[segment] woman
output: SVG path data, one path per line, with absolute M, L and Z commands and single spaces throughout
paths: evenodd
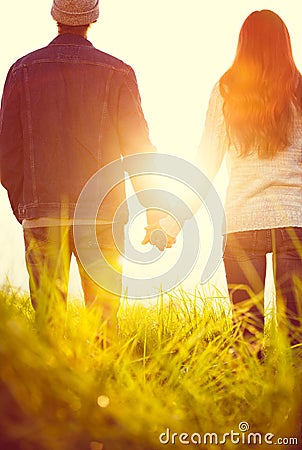
M 197 164 L 211 179 L 215 176 L 226 153 L 229 161 L 229 183 L 226 200 L 227 233 L 224 261 L 230 298 L 235 306 L 250 299 L 251 306 L 246 302 L 245 323 L 241 322 L 244 337 L 255 342 L 264 328 L 263 298 L 266 269 L 266 253 L 273 253 L 273 265 L 277 299 L 277 311 L 283 310 L 290 324 L 289 328 L 292 345 L 301 340 L 299 331 L 302 303 L 302 114 L 302 77 L 294 63 L 288 30 L 279 16 L 270 10 L 254 11 L 247 17 L 241 29 L 235 59 L 232 65 L 220 79 L 212 91 L 204 130 L 197 157 Z

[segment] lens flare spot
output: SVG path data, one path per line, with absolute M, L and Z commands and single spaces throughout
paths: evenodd
M 102 408 L 106 408 L 108 407 L 110 403 L 110 399 L 106 396 L 104 395 L 102 395 L 98 397 L 97 402 L 99 407 Z

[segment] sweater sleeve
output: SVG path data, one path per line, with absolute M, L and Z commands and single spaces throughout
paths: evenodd
M 195 158 L 195 163 L 210 180 L 213 180 L 219 169 L 224 158 L 228 145 L 228 140 L 225 122 L 223 114 L 223 99 L 220 93 L 219 87 L 219 83 L 216 83 L 213 88 L 211 94 L 208 106 L 205 123 L 201 139 Z

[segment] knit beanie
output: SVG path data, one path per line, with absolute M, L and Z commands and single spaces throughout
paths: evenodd
M 53 0 L 51 12 L 52 17 L 59 23 L 67 25 L 74 26 L 87 25 L 97 20 L 99 16 L 99 0 Z

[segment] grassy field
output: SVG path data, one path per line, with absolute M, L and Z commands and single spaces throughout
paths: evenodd
M 149 450 L 193 448 L 218 449 L 269 448 L 274 444 L 278 448 L 302 448 L 301 416 L 302 396 L 302 352 L 299 346 L 291 350 L 281 335 L 271 338 L 271 349 L 264 364 L 248 352 L 246 346 L 231 329 L 230 320 L 224 312 L 213 308 L 212 303 L 197 294 L 191 298 L 183 292 L 158 301 L 153 307 L 124 305 L 120 312 L 120 338 L 103 350 L 95 338 L 98 331 L 96 316 L 86 311 L 80 303 L 70 303 L 67 316 L 58 310 L 55 322 L 39 331 L 35 329 L 32 310 L 28 298 L 4 286 L 0 294 L 0 396 L 1 402 L 0 449 L 7 450 Z

